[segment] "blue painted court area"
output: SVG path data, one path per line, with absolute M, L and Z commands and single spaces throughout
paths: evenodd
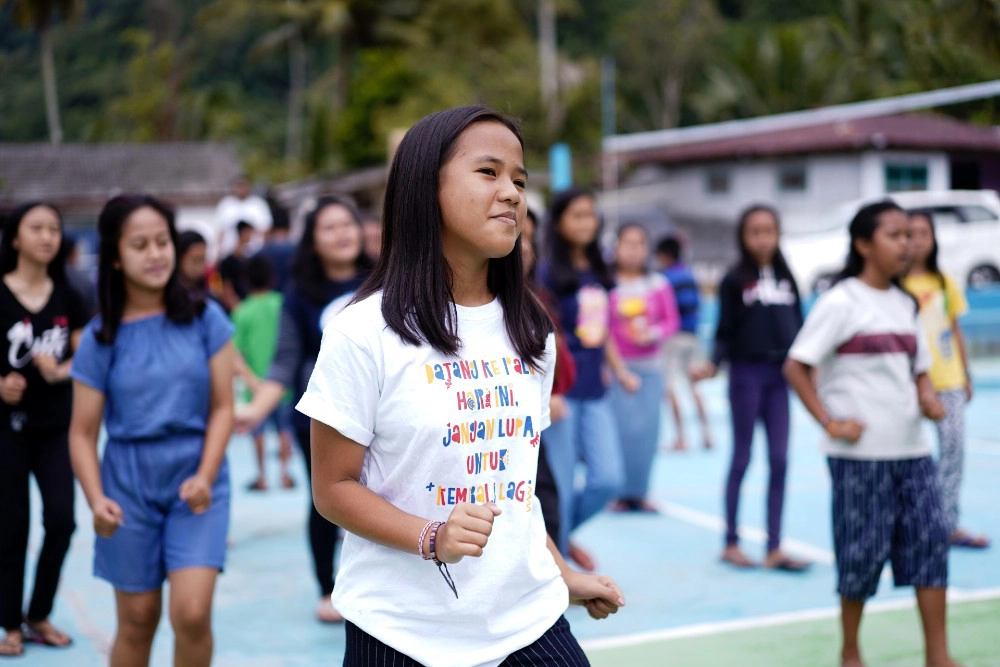
M 638 644 L 665 632 L 710 633 L 732 621 L 774 623 L 778 619 L 832 618 L 824 611 L 836 605 L 829 513 L 829 485 L 826 465 L 817 448 L 819 429 L 795 402 L 785 523 L 786 548 L 816 561 L 807 575 L 736 571 L 717 562 L 722 543 L 721 496 L 730 439 L 723 378 L 702 385 L 711 413 L 716 449 L 660 454 L 655 464 L 653 500 L 665 510 L 661 516 L 601 515 L 579 533 L 578 540 L 594 552 L 602 571 L 617 578 L 629 603 L 616 618 L 594 623 L 578 608 L 568 614 L 578 638 L 595 649 L 614 638 L 623 645 Z M 305 532 L 307 497 L 304 489 L 253 494 L 242 489 L 254 474 L 250 441 L 236 437 L 229 448 L 235 496 L 227 570 L 220 579 L 215 610 L 216 664 L 265 667 L 337 665 L 342 660 L 343 628 L 317 624 L 312 615 L 318 596 L 308 559 Z M 105 665 L 115 622 L 111 587 L 91 576 L 93 534 L 90 514 L 81 495 L 78 499 L 78 525 L 53 620 L 75 636 L 75 646 L 65 651 L 29 646 L 23 665 Z M 978 392 L 968 411 L 966 479 L 963 494 L 963 524 L 1000 540 L 1000 514 L 995 510 L 1000 496 L 1000 439 L 997 416 L 1000 411 L 1000 362 L 981 362 L 973 366 Z M 952 584 L 958 594 L 984 599 L 1000 597 L 1000 546 L 980 553 L 954 551 L 951 560 Z M 755 557 L 763 556 L 764 496 L 767 475 L 765 449 L 761 440 L 745 484 L 741 516 L 747 550 Z M 154 665 L 172 665 L 172 636 L 165 618 L 154 646 Z M 876 600 L 889 602 L 913 597 L 910 590 L 894 591 L 886 579 Z M 36 495 L 31 542 L 32 562 L 40 542 L 40 514 Z M 904 640 L 919 644 L 916 617 Z M 693 423 L 688 425 L 690 442 L 698 442 L 697 432 Z M 672 442 L 672 435 L 665 429 L 663 443 Z M 272 484 L 278 466 L 271 464 Z

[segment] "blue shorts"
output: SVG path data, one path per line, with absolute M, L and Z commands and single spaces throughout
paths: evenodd
M 111 538 L 96 537 L 94 575 L 111 583 L 118 590 L 135 593 L 160 589 L 168 573 L 191 567 L 206 567 L 223 570 L 230 511 L 230 492 L 227 462 L 223 463 L 212 491 L 212 503 L 205 513 L 196 516 L 179 496 L 179 486 L 197 471 L 203 448 L 203 435 L 177 437 L 160 442 L 127 444 L 109 441 L 105 448 L 101 468 L 104 495 L 121 505 L 124 521 Z
M 276 433 L 291 433 L 293 429 L 292 421 L 294 410 L 294 405 L 290 402 L 280 404 L 259 426 L 252 431 L 253 436 L 263 435 L 270 425 Z
M 885 461 L 852 460 L 830 457 L 828 461 L 832 479 L 833 493 L 833 530 L 838 573 L 838 594 L 850 600 L 864 600 L 875 595 L 886 560 L 891 561 L 895 585 L 928 588 L 946 588 L 948 581 L 949 532 L 941 504 L 935 465 L 930 457 Z

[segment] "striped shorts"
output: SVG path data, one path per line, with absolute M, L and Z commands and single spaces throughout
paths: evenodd
M 571 631 L 568 621 L 562 615 L 551 628 L 532 644 L 508 656 L 499 667 L 589 667 L 590 663 Z M 360 629 L 348 620 L 346 624 L 346 648 L 343 667 L 423 667 L 420 663 L 405 655 L 396 651 Z
M 948 581 L 948 565 L 949 533 L 941 503 L 935 466 L 930 457 L 884 461 L 854 460 L 830 457 L 828 461 L 832 479 L 833 493 L 833 531 L 838 573 L 838 594 L 850 600 L 864 600 L 875 595 L 886 560 L 891 562 L 895 585 L 925 588 L 945 588 Z

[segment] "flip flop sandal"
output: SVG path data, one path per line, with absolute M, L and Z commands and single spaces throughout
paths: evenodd
M 771 565 L 766 565 L 767 569 L 771 569 L 786 572 L 796 573 L 803 572 L 809 569 L 812 564 L 808 561 L 798 560 L 786 557 Z
M 12 652 L 0 652 L 0 658 L 6 658 L 23 657 L 25 652 L 23 636 L 22 634 L 22 640 L 16 643 L 9 641 L 6 637 L 2 640 L 0 640 L 0 645 L 3 651 L 14 651 Z
M 72 645 L 72 638 L 67 636 L 68 641 L 64 644 L 55 642 L 43 633 L 33 628 L 25 622 L 22 630 L 24 641 L 40 645 L 56 648 L 66 648 Z M 65 634 L 60 632 L 60 634 Z

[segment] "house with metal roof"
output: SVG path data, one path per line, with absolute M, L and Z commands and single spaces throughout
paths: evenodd
M 1000 189 L 1000 128 L 964 122 L 941 114 L 914 111 L 965 101 L 1000 95 L 1000 81 L 794 113 L 653 132 L 608 137 L 604 142 L 605 177 L 605 208 L 620 220 L 652 207 L 664 209 L 673 220 L 724 224 L 750 203 L 763 202 L 773 204 L 782 212 L 787 228 L 808 229 L 811 222 L 839 203 L 907 190 Z

